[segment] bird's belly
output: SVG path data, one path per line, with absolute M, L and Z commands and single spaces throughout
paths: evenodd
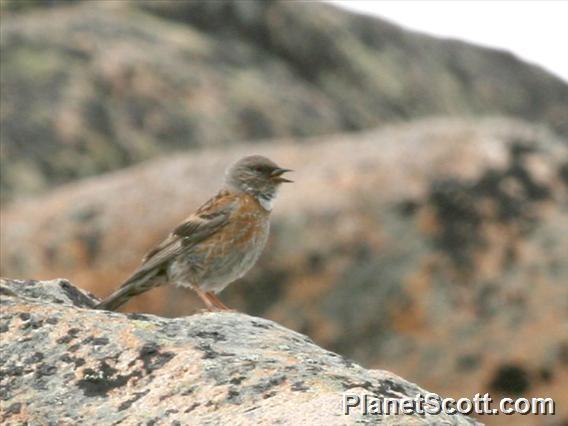
M 245 275 L 257 261 L 266 243 L 269 229 L 268 221 L 250 222 L 245 222 L 229 225 L 236 229 L 228 229 L 224 235 L 232 235 L 232 238 L 211 238 L 189 251 L 186 256 L 181 256 L 176 262 L 172 263 L 168 271 L 171 281 L 183 286 L 196 286 L 205 291 L 220 292 L 229 284 Z
M 220 292 L 229 284 L 245 275 L 252 267 L 256 262 L 262 251 L 255 248 L 250 250 L 234 253 L 217 262 L 218 267 L 203 275 L 199 283 L 200 288 L 206 291 Z

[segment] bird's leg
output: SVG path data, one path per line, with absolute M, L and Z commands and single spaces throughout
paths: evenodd
M 208 297 L 209 293 L 203 291 L 196 286 L 192 286 L 192 288 L 197 294 L 204 303 L 209 311 L 217 311 L 221 309 L 213 303 Z
M 234 310 L 228 307 L 212 292 L 207 292 L 206 294 L 207 296 L 210 300 L 218 309 L 228 311 L 232 311 Z

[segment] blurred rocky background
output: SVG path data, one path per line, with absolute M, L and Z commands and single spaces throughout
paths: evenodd
M 1 1 L 0 118 L 1 140 L 1 275 L 15 278 L 40 279 L 63 277 L 100 296 L 107 295 L 134 269 L 145 252 L 219 187 L 225 167 L 242 155 L 259 152 L 294 170 L 295 184 L 284 187 L 275 209 L 272 236 L 258 266 L 220 296 L 228 305 L 251 314 L 267 317 L 312 337 L 317 343 L 370 367 L 390 370 L 441 394 L 460 397 L 489 392 L 494 396 L 553 396 L 560 414 L 554 418 L 512 417 L 491 418 L 491 423 L 560 424 L 567 420 L 568 342 L 566 338 L 568 265 L 568 84 L 508 53 L 409 32 L 383 20 L 350 14 L 325 4 L 276 1 L 203 2 L 155 1 Z M 132 301 L 125 310 L 177 316 L 195 313 L 202 306 L 189 291 L 162 287 Z

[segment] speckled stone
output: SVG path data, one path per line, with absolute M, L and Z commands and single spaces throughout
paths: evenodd
M 61 279 L 49 281 L 1 280 L 1 391 L 3 424 L 212 424 L 318 424 L 337 425 L 361 423 L 402 424 L 441 424 L 456 425 L 475 424 L 474 420 L 459 416 L 364 416 L 356 409 L 348 417 L 342 414 L 342 395 L 346 391 L 383 397 L 413 396 L 424 390 L 387 371 L 368 370 L 316 345 L 308 338 L 270 321 L 237 313 L 204 313 L 187 317 L 168 319 L 152 315 L 116 313 L 89 309 L 96 299 Z

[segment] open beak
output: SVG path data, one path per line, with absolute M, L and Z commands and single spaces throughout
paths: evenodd
M 276 168 L 276 169 L 272 171 L 271 176 L 272 180 L 278 183 L 290 183 L 294 181 L 287 179 L 281 176 L 285 173 L 293 171 L 294 170 L 282 168 Z

